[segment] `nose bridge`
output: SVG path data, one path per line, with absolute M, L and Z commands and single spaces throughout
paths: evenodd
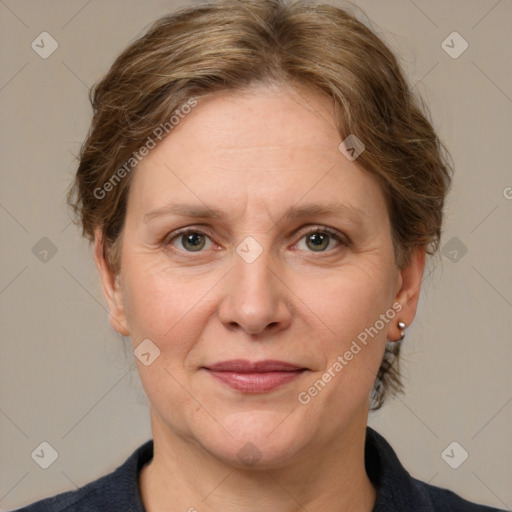
M 232 325 L 237 325 L 251 333 L 259 333 L 263 331 L 270 325 L 280 324 L 284 325 L 289 321 L 290 315 L 286 302 L 283 288 L 272 270 L 273 263 L 273 256 L 270 247 L 263 243 L 263 235 L 260 239 L 261 243 L 251 236 L 247 236 L 236 248 L 233 260 L 233 270 L 230 274 L 230 278 L 224 301 L 220 309 L 221 320 Z
M 272 256 L 270 247 L 264 246 L 258 242 L 252 236 L 248 236 L 236 247 L 236 255 L 234 258 L 234 280 L 243 286 L 255 291 L 259 291 L 265 293 L 270 293 L 273 287 L 273 274 L 270 269 L 272 264 Z

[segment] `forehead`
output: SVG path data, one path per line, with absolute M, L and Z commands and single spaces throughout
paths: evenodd
M 328 98 L 312 91 L 283 86 L 279 87 L 261 87 L 199 99 L 198 104 L 184 117 L 167 138 L 160 142 L 139 165 L 136 170 L 130 194 L 136 195 L 138 203 L 145 208 L 144 215 L 167 204 L 174 199 L 179 203 L 188 202 L 223 205 L 231 207 L 252 201 L 268 211 L 269 206 L 296 202 L 303 197 L 311 201 L 333 203 L 337 200 L 347 205 L 361 205 L 377 192 L 375 182 L 353 162 L 349 161 L 338 149 L 341 139 L 335 124 L 333 106 Z M 371 201 L 365 207 L 371 210 Z
M 182 161 L 206 161 L 215 157 L 215 163 L 233 171 L 255 170 L 260 171 L 272 170 L 271 164 L 275 159 L 280 161 L 286 156 L 290 164 L 301 163 L 305 155 L 316 153 L 316 158 L 337 156 L 337 147 L 340 137 L 335 126 L 332 106 L 328 98 L 307 89 L 300 89 L 285 85 L 264 86 L 260 85 L 240 91 L 222 93 L 197 99 L 198 105 L 183 117 L 168 136 L 139 165 L 143 168 L 152 165 L 167 153 L 172 153 L 172 159 L 176 164 Z M 243 169 L 238 166 L 245 164 Z

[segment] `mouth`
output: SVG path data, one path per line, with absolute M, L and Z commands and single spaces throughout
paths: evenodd
M 251 361 L 243 360 L 231 360 L 217 363 L 203 368 L 214 378 L 233 389 L 247 393 L 263 393 L 268 392 L 291 382 L 297 378 L 309 369 L 290 363 L 276 360 Z

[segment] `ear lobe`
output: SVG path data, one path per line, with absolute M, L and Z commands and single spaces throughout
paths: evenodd
M 114 274 L 107 262 L 103 253 L 103 236 L 100 228 L 96 228 L 95 232 L 94 247 L 94 258 L 101 280 L 103 292 L 109 312 L 109 317 L 112 328 L 124 336 L 129 336 L 130 332 L 126 326 L 127 325 L 123 302 L 122 291 L 119 282 L 119 276 Z
M 411 325 L 415 317 L 419 300 L 425 262 L 426 250 L 425 246 L 419 246 L 414 249 L 409 262 L 400 272 L 399 281 L 399 289 L 394 300 L 401 305 L 401 310 L 397 309 L 396 322 L 390 325 L 388 332 L 388 339 L 398 341 L 402 338 L 401 334 L 403 329 L 398 326 L 398 322 L 402 322 L 407 326 Z

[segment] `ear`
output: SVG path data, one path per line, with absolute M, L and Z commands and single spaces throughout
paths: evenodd
M 390 324 L 388 330 L 388 340 L 393 341 L 398 341 L 402 338 L 401 334 L 403 330 L 398 327 L 398 322 L 403 322 L 407 327 L 411 325 L 415 317 L 419 300 L 425 262 L 425 254 L 426 250 L 424 246 L 419 246 L 414 249 L 409 262 L 400 272 L 397 282 L 397 290 L 395 300 L 396 321 Z
M 94 258 L 101 280 L 103 292 L 109 312 L 109 317 L 112 328 L 124 336 L 129 336 L 130 332 L 128 330 L 121 289 L 119 283 L 119 276 L 114 275 L 103 254 L 103 236 L 100 228 L 95 229 L 94 250 Z

